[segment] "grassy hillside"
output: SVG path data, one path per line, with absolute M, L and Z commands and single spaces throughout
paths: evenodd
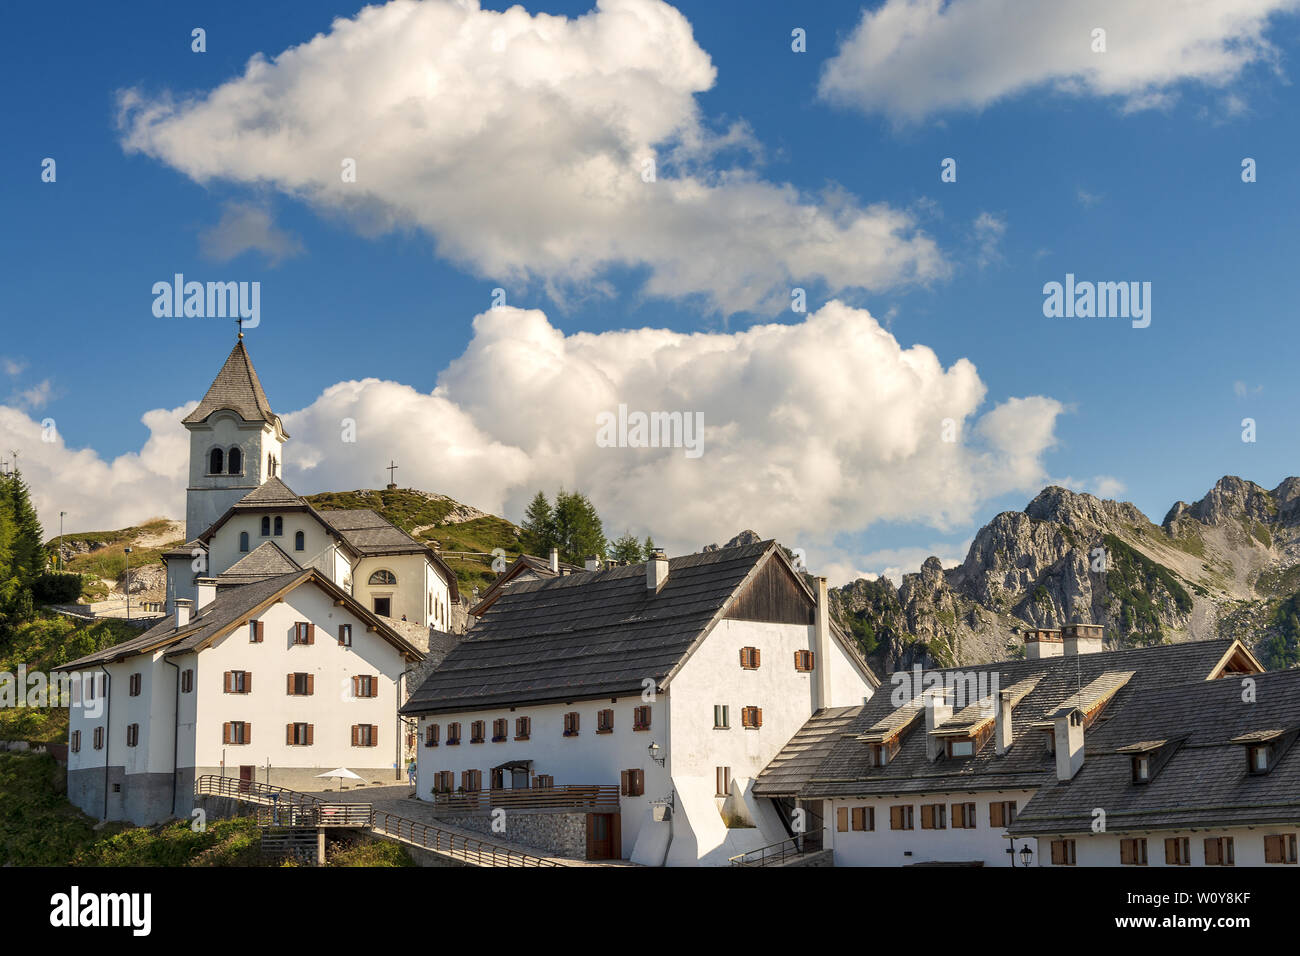
M 104 579 L 115 581 L 123 575 L 129 558 L 131 569 L 160 566 L 162 552 L 183 543 L 183 535 L 176 534 L 176 523 L 160 518 L 140 525 L 113 531 L 101 531 L 66 534 L 62 539 L 66 571 L 84 575 L 83 596 L 87 601 L 102 600 L 110 590 Z M 48 544 L 55 551 L 60 539 L 54 538 Z M 126 545 L 133 549 L 129 556 L 124 553 Z

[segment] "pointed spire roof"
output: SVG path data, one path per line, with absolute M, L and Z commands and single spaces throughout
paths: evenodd
M 202 422 L 217 410 L 226 409 L 233 411 L 246 421 L 261 421 L 273 425 L 284 437 L 288 437 L 278 416 L 273 412 L 244 344 L 241 336 L 198 407 L 183 419 L 184 425 Z

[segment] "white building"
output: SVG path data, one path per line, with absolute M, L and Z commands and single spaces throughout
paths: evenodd
M 760 776 L 755 791 L 761 796 L 803 806 L 822 822 L 823 846 L 832 849 L 836 866 L 891 866 L 923 864 L 1018 866 L 1025 843 L 1036 853 L 1034 841 L 1016 835 L 1015 822 L 1045 786 L 1078 767 L 1099 718 L 1142 713 L 1142 695 L 1156 688 L 1261 672 L 1261 667 L 1240 642 L 1222 640 L 1097 653 L 1093 627 L 1081 626 L 1086 639 L 1046 640 L 1035 631 L 1025 659 L 965 668 L 894 673 L 865 706 L 814 718 Z
M 481 807 L 510 805 L 502 838 L 528 843 L 528 807 L 541 807 L 564 787 L 614 787 L 613 803 L 587 815 L 586 856 L 627 859 L 650 865 L 726 864 L 728 858 L 787 838 L 791 831 L 776 804 L 753 797 L 753 779 L 818 709 L 862 703 L 877 682 L 851 645 L 829 622 L 823 579 L 818 601 L 773 542 L 692 555 L 515 583 L 499 592 L 483 617 L 411 697 L 402 712 L 419 717 L 418 796 L 450 808 L 485 794 Z

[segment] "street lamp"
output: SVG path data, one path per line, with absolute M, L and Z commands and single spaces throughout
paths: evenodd
M 647 749 L 650 759 L 662 767 L 666 765 L 666 755 L 662 755 L 662 749 L 657 743 L 652 741 Z
M 132 548 L 129 546 L 124 547 L 124 553 L 126 564 L 126 584 L 125 588 L 126 600 L 126 620 L 130 621 L 130 563 L 129 556 L 132 552 Z
M 1025 843 L 1019 852 L 1023 867 L 1030 867 L 1033 851 L 1028 843 Z

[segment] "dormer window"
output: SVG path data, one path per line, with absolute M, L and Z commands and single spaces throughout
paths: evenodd
M 1300 728 L 1278 728 L 1254 731 L 1233 738 L 1230 742 L 1244 745 L 1247 762 L 1247 773 L 1253 775 L 1261 775 L 1269 773 L 1285 754 L 1300 732 Z
M 1182 737 L 1144 741 L 1117 748 L 1116 753 L 1129 756 L 1131 763 L 1131 781 L 1135 784 L 1147 784 L 1158 774 L 1178 750 L 1186 738 Z
M 1271 745 L 1266 744 L 1252 746 L 1248 748 L 1248 764 L 1250 772 L 1257 774 L 1267 773 L 1271 764 Z
M 1149 782 L 1151 768 L 1150 755 L 1140 755 L 1132 758 L 1132 778 L 1134 783 L 1144 783 Z

